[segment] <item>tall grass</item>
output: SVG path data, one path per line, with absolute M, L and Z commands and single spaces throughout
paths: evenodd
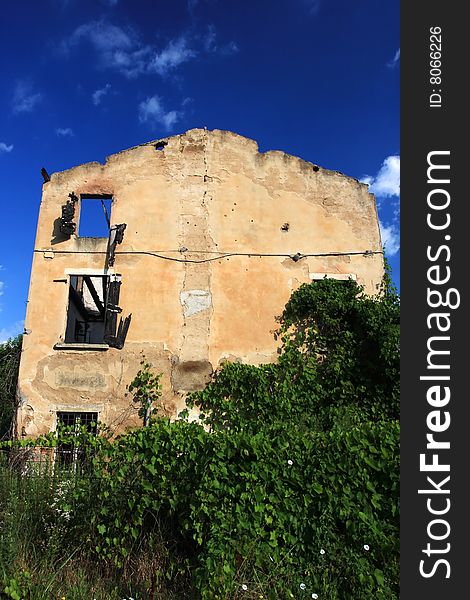
M 96 561 L 93 550 L 98 541 L 85 506 L 74 506 L 74 492 L 78 485 L 90 490 L 90 502 L 93 502 L 93 485 L 92 475 L 71 470 L 54 468 L 46 456 L 40 463 L 21 459 L 0 449 L 0 599 L 25 600 L 109 600 L 129 598 L 136 600 L 173 600 L 192 597 L 189 580 L 184 577 L 170 585 L 166 578 L 169 552 L 168 537 L 156 525 L 150 535 L 138 541 L 132 554 L 122 568 Z

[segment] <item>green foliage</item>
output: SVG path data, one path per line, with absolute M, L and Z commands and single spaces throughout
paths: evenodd
M 246 584 L 253 593 L 261 593 L 272 600 L 297 592 L 301 583 L 324 598 L 396 598 L 398 575 L 398 425 L 394 423 L 366 423 L 345 433 L 301 432 L 293 428 L 282 428 L 277 436 L 261 429 L 258 433 L 216 431 L 210 434 L 196 423 L 160 421 L 149 428 L 124 436 L 107 456 L 108 466 L 97 495 L 94 522 L 101 540 L 95 548 L 99 555 L 122 566 L 143 537 L 163 522 L 172 533 L 172 554 L 178 556 L 184 551 L 192 568 L 196 585 L 203 598 L 231 598 Z
M 386 286 L 377 297 L 370 297 L 364 294 L 363 289 L 353 281 L 342 282 L 324 280 L 314 284 L 301 286 L 287 304 L 281 319 L 281 334 L 284 340 L 284 360 L 296 352 L 304 354 L 306 361 L 317 361 L 317 380 L 321 390 L 319 401 L 321 408 L 331 406 L 355 406 L 364 418 L 384 418 L 397 419 L 399 415 L 399 302 L 397 296 Z
M 291 299 L 280 319 L 279 338 L 283 341 L 278 363 L 259 366 L 226 363 L 206 389 L 191 396 L 189 404 L 202 410 L 201 424 L 156 419 L 150 427 L 119 438 L 106 455 L 94 524 L 101 539 L 95 550 L 104 558 L 123 565 L 141 538 L 164 522 L 172 533 L 173 555 L 185 554 L 201 597 L 209 599 L 244 597 L 287 598 L 305 591 L 330 599 L 398 598 L 398 336 L 399 300 L 386 285 L 378 296 L 370 299 L 355 282 L 324 281 L 300 288 Z
M 152 589 L 160 600 L 188 598 L 188 582 L 173 591 L 164 580 L 156 582 L 156 573 L 164 571 L 169 563 L 168 552 L 158 532 L 153 532 L 152 541 L 137 548 L 123 570 L 105 561 L 97 561 L 94 547 L 100 540 L 90 519 L 97 507 L 93 500 L 99 485 L 99 475 L 74 469 L 53 469 L 51 463 L 46 460 L 31 463 L 33 449 L 27 448 L 0 451 L 0 572 L 0 599 L 45 600 L 65 598 L 69 600 L 120 600 L 131 597 L 140 600 L 151 598 Z M 22 461 L 17 460 L 20 454 L 25 455 Z M 83 503 L 76 502 L 79 496 Z
M 5 598 L 9 598 L 12 600 L 22 600 L 30 595 L 31 579 L 31 574 L 27 571 L 22 571 L 15 577 L 9 578 L 6 584 L 3 588 L 1 597 Z
M 398 375 L 398 298 L 386 281 L 378 296 L 370 299 L 356 283 L 326 280 L 297 289 L 280 318 L 278 336 L 282 343 L 278 363 L 258 366 L 226 363 L 215 375 L 211 384 L 191 397 L 188 406 L 197 406 L 202 414 L 199 422 L 158 418 L 159 378 L 146 361 L 130 386 L 146 426 L 113 440 L 94 438 L 92 477 L 80 477 L 63 493 L 60 510 L 67 513 L 67 531 L 59 538 L 72 548 L 77 539 L 107 567 L 128 571 L 143 548 L 150 549 L 158 538 L 158 564 L 149 560 L 150 575 L 146 593 L 155 593 L 164 580 L 172 589 L 181 589 L 192 578 L 194 597 L 204 600 L 306 598 L 363 600 L 367 598 L 394 600 L 398 599 L 398 496 L 399 474 Z M 41 441 L 44 445 L 57 443 L 48 435 Z
M 21 335 L 0 345 L 0 439 L 1 439 L 11 434 L 12 424 L 16 408 L 16 390 L 22 343 L 22 337 Z
M 265 426 L 295 423 L 302 430 L 328 430 L 335 426 L 354 426 L 365 420 L 398 419 L 399 413 L 399 301 L 393 290 L 385 283 L 379 295 L 372 297 L 365 295 L 362 288 L 351 280 L 345 282 L 325 279 L 316 283 L 302 286 L 293 294 L 279 320 L 280 326 L 277 335 L 282 342 L 278 363 L 258 367 L 232 363 L 226 364 L 215 376 L 211 385 L 191 398 L 191 404 L 196 404 L 201 410 L 204 422 L 212 429 L 248 430 L 257 431 L 260 425 Z
M 127 388 L 133 395 L 133 402 L 139 406 L 139 416 L 142 418 L 144 426 L 149 426 L 157 413 L 159 401 L 162 393 L 160 384 L 161 374 L 156 374 L 151 371 L 152 365 L 145 361 L 144 355 L 141 363 L 142 367 Z

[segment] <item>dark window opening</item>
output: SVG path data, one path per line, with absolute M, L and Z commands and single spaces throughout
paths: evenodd
M 110 218 L 112 201 L 112 197 L 108 195 L 96 196 L 82 195 L 80 199 L 80 212 L 79 229 L 78 233 L 80 237 L 90 237 L 109 238 Z
M 69 297 L 65 338 L 65 343 L 100 344 L 104 343 L 108 281 L 108 276 L 84 275 L 70 275 Z
M 85 349 L 88 344 L 92 350 L 99 344 L 99 349 L 103 349 L 103 345 L 119 349 L 123 348 L 131 320 L 131 314 L 122 319 L 122 310 L 119 304 L 121 281 L 121 275 L 94 275 L 79 274 L 70 276 L 66 329 L 64 339 L 64 344 L 76 344 Z M 62 346 L 58 343 L 57 348 Z
M 56 451 L 56 457 L 58 464 L 64 466 L 82 464 L 85 462 L 87 452 L 85 448 L 77 442 L 80 434 L 84 431 L 93 435 L 97 435 L 97 430 L 98 412 L 57 412 L 57 423 L 58 429 L 66 428 L 66 436 L 70 438 L 70 442 L 63 442 L 58 445 Z

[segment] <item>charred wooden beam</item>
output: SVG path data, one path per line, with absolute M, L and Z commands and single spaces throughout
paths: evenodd
M 104 341 L 111 347 L 119 349 L 123 348 L 131 320 L 132 315 L 128 315 L 125 319 L 120 318 L 118 327 L 117 324 L 117 315 L 121 313 L 122 309 L 118 306 L 121 281 L 119 276 L 111 276 L 112 278 L 109 284 L 107 296 Z
M 78 201 L 78 197 L 72 191 L 69 195 L 69 200 L 67 200 L 66 204 L 62 205 L 62 212 L 60 222 L 60 231 L 63 235 L 70 236 L 75 233 L 76 229 L 76 225 L 73 221 L 75 214 L 75 206 Z
M 108 244 L 106 260 L 106 268 L 114 265 L 115 259 L 115 253 L 116 245 L 122 243 L 124 236 L 124 232 L 128 224 L 122 223 L 124 224 L 117 224 L 112 226 L 110 230 L 110 235 L 108 240 Z
M 50 181 L 50 177 L 47 171 L 43 166 L 41 169 L 41 175 L 43 176 L 44 182 L 45 183 Z
M 130 314 L 123 320 L 121 316 L 116 336 L 109 336 L 106 340 L 109 346 L 118 349 L 122 349 L 124 346 L 127 334 L 130 324 L 132 315 Z
M 115 337 L 116 333 L 117 319 L 117 315 L 123 310 L 118 306 L 120 289 L 121 283 L 120 278 L 116 277 L 109 282 L 106 305 L 105 326 L 104 341 L 108 343 L 108 341 Z
M 105 218 L 107 223 L 108 229 L 110 229 L 110 220 L 105 203 L 103 199 L 101 199 L 101 202 Z

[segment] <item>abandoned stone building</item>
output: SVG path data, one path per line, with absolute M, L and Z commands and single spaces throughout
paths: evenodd
M 259 152 L 256 142 L 228 131 L 193 129 L 183 134 L 148 143 L 111 155 L 104 164 L 93 162 L 47 176 L 46 171 L 35 244 L 18 389 L 20 404 L 16 428 L 19 436 L 34 436 L 54 430 L 58 422 L 85 424 L 98 419 L 118 432 L 142 423 L 126 389 L 139 369 L 142 353 L 163 376 L 162 410 L 173 417 L 184 407 L 185 392 L 201 388 L 224 359 L 258 364 L 276 359 L 275 321 L 293 290 L 303 283 L 328 276 L 341 279 L 354 278 L 373 294 L 381 281 L 384 265 L 375 200 L 367 186 L 354 179 L 278 151 Z

